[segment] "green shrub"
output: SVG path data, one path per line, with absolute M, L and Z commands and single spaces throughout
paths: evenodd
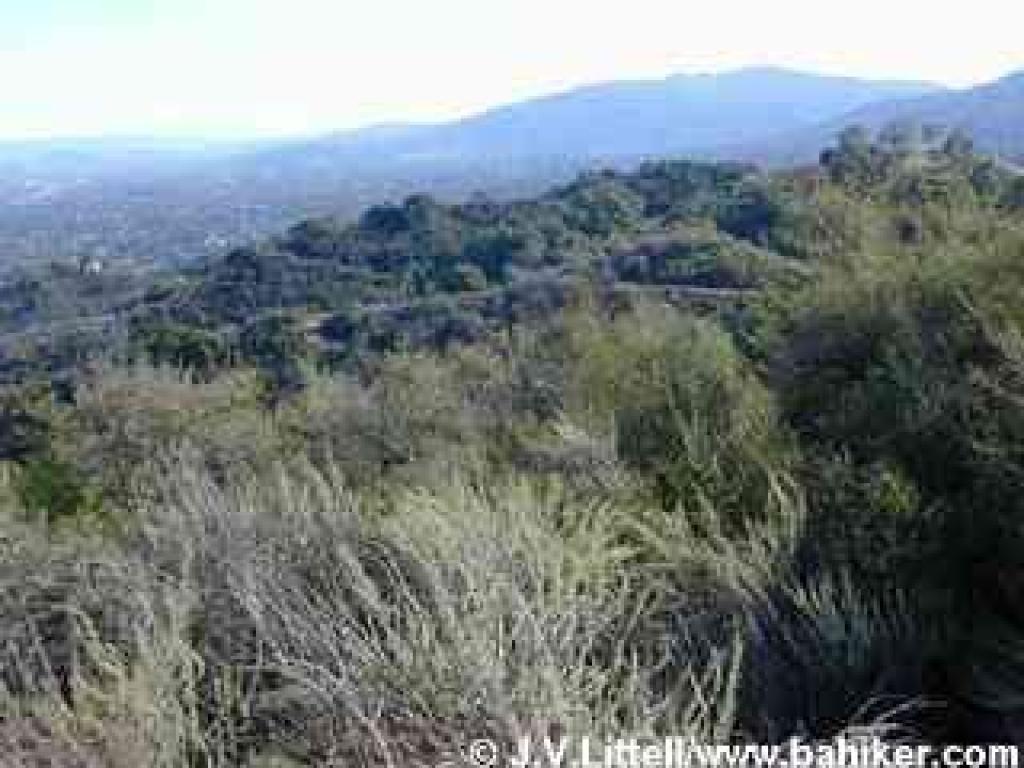
M 169 365 L 202 373 L 209 373 L 228 362 L 227 344 L 216 333 L 174 324 L 162 324 L 145 330 L 140 333 L 139 342 L 145 351 L 147 361 L 154 366 Z
M 102 501 L 81 471 L 73 465 L 52 458 L 40 458 L 29 461 L 21 468 L 16 477 L 17 494 L 24 513 L 32 519 L 38 519 L 49 524 L 84 520 L 97 517 L 102 512 Z
M 712 323 L 666 311 L 645 310 L 606 326 L 588 320 L 571 338 L 574 364 L 571 407 L 585 423 L 612 431 L 619 455 L 626 465 L 652 478 L 664 505 L 698 503 L 708 497 L 723 513 L 743 516 L 746 510 L 762 509 L 775 473 L 784 469 L 788 461 L 786 439 L 777 424 L 773 399 L 722 329 Z

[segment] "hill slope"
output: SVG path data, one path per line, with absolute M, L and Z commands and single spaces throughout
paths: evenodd
M 930 124 L 959 129 L 971 136 L 981 150 L 1012 160 L 1024 159 L 1024 70 L 985 85 L 954 91 L 938 91 L 914 97 L 866 105 L 808 129 L 799 130 L 773 140 L 724 153 L 730 156 L 781 164 L 810 160 L 823 147 L 829 144 L 844 126 L 858 124 L 875 131 L 894 123 Z
M 771 68 L 756 68 L 715 75 L 678 75 L 659 80 L 616 82 L 594 85 L 503 107 L 453 123 L 430 126 L 393 126 L 300 143 L 251 158 L 255 161 L 302 162 L 311 158 L 318 164 L 331 157 L 337 162 L 368 166 L 418 167 L 482 163 L 528 158 L 558 158 L 563 162 L 584 165 L 595 159 L 619 159 L 705 152 L 717 147 L 755 141 L 834 118 L 865 105 L 939 92 L 936 86 L 914 82 L 882 82 L 816 75 Z
M 427 126 L 389 125 L 312 140 L 230 145 L 185 144 L 144 139 L 0 143 L 0 258 L 13 263 L 46 254 L 79 259 L 83 256 L 182 262 L 279 229 L 298 216 L 331 213 L 353 214 L 364 205 L 421 191 L 454 200 L 480 190 L 496 197 L 531 195 L 592 165 L 629 166 L 644 158 L 678 155 L 705 156 L 721 145 L 744 145 L 817 124 L 871 103 L 932 93 L 936 87 L 920 83 L 876 82 L 767 69 L 751 69 L 716 75 L 677 76 L 655 81 L 619 82 L 596 85 L 497 109 L 453 123 Z

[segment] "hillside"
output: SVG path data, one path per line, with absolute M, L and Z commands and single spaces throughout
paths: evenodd
M 0 278 L 0 756 L 17 765 L 250 768 L 456 764 L 473 740 L 514 746 L 524 727 L 608 739 L 624 733 L 713 744 L 830 742 L 850 735 L 927 744 L 1024 744 L 1024 617 L 1019 599 L 1024 573 L 1024 179 L 959 142 L 907 150 L 854 131 L 813 166 L 771 173 L 735 163 L 654 162 L 630 171 L 592 171 L 529 199 L 447 203 L 422 195 L 367 208 L 351 219 L 308 218 L 273 236 L 162 271 L 53 262 L 25 266 Z
M 252 355 L 255 362 L 270 360 L 251 345 L 263 332 L 279 335 L 271 344 L 305 349 L 323 364 L 346 366 L 406 348 L 446 348 L 449 344 L 479 342 L 511 323 L 540 320 L 564 307 L 583 286 L 596 286 L 603 302 L 642 296 L 724 308 L 767 286 L 797 279 L 846 239 L 898 237 L 926 242 L 937 223 L 902 206 L 973 203 L 1012 209 L 1020 205 L 1020 180 L 1011 173 L 957 145 L 908 153 L 872 144 L 866 136 L 840 145 L 811 176 L 765 173 L 750 165 L 651 161 L 630 172 L 592 171 L 536 197 L 503 202 L 485 199 L 455 204 L 424 195 L 410 195 L 401 202 L 372 205 L 356 217 L 310 217 L 274 236 L 233 247 L 183 266 L 164 268 L 114 262 L 92 274 L 89 262 L 55 262 L 12 270 L 0 280 L 0 332 L 17 341 L 23 353 L 5 355 L 3 372 L 16 378 L 42 357 L 59 370 L 67 361 L 68 345 L 153 362 L 218 367 L 223 361 Z M 815 189 L 822 182 L 853 190 L 885 184 L 881 214 L 857 199 L 824 205 Z M 845 232 L 862 218 L 882 215 L 881 232 Z
M 256 237 L 269 235 L 305 215 L 355 216 L 366 205 L 400 199 L 418 191 L 446 200 L 460 200 L 479 193 L 500 199 L 538 194 L 551 183 L 567 181 L 587 166 L 631 168 L 648 159 L 684 157 L 785 165 L 812 161 L 847 125 L 860 124 L 877 133 L 891 124 L 920 124 L 962 129 L 976 140 L 980 149 L 1011 161 L 1024 158 L 1024 75 L 1012 75 L 991 84 L 953 92 L 921 83 L 863 81 L 769 69 L 752 69 L 717 75 L 674 76 L 658 81 L 604 83 L 500 108 L 450 124 L 381 126 L 318 139 L 233 144 L 132 139 L 0 143 L 0 265 L 52 257 L 134 261 L 141 264 L 184 263 Z
M 992 83 L 960 90 L 938 92 L 861 107 L 809 129 L 795 131 L 767 142 L 753 143 L 745 148 L 735 147 L 729 156 L 766 161 L 781 165 L 813 160 L 815 151 L 828 145 L 843 128 L 850 125 L 860 125 L 876 133 L 891 125 L 907 125 L 934 126 L 960 130 L 972 138 L 980 150 L 1013 161 L 1024 160 L 1024 73 L 1015 73 Z
M 601 164 L 629 168 L 645 158 L 706 154 L 719 144 L 751 142 L 825 120 L 870 102 L 929 92 L 935 87 L 914 83 L 864 81 L 759 68 L 718 75 L 677 76 L 658 81 L 607 83 L 508 106 L 450 124 L 422 126 L 384 126 L 319 139 L 235 144 L 125 139 L 0 143 L 0 264 L 45 257 L 132 259 L 149 263 L 185 262 L 223 247 L 277 231 L 302 215 L 355 214 L 364 206 L 421 192 L 447 199 L 463 199 L 476 192 L 504 198 L 538 193 L 551 183 L 568 180 L 585 167 Z
M 596 160 L 622 160 L 703 153 L 720 146 L 739 145 L 825 121 L 872 103 L 927 94 L 941 89 L 925 83 L 857 80 L 766 68 L 740 70 L 717 75 L 675 75 L 662 80 L 609 83 L 589 86 L 496 109 L 450 124 L 365 132 L 297 145 L 289 150 L 298 161 L 303 153 L 334 153 L 339 165 L 360 162 L 431 167 L 492 162 L 521 162 L 528 159 L 556 159 L 585 168 Z
M 854 132 L 807 168 L 769 172 L 741 164 L 651 161 L 631 171 L 591 171 L 530 198 L 452 203 L 417 194 L 343 218 L 306 218 L 269 237 L 167 269 L 55 261 L 23 266 L 0 277 L 0 763 L 107 768 L 436 765 L 456 761 L 474 739 L 514 745 L 524 723 L 569 734 L 682 736 L 703 745 L 835 740 L 850 733 L 913 742 L 1024 744 L 1021 586 L 1024 582 L 1024 179 L 959 142 L 906 149 Z

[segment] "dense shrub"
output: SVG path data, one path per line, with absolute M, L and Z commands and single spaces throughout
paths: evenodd
M 39 458 L 28 461 L 16 476 L 15 484 L 19 501 L 27 518 L 40 520 L 45 524 L 57 524 L 78 518 L 93 518 L 101 511 L 101 501 L 87 480 L 76 466 L 50 458 Z
M 768 175 L 740 166 L 657 163 L 628 174 L 598 172 L 532 201 L 451 205 L 422 197 L 369 210 L 355 225 L 313 219 L 266 243 L 236 249 L 103 314 L 127 319 L 142 347 L 109 346 L 118 366 L 93 359 L 108 338 L 78 330 L 15 344 L 2 372 L 26 382 L 0 401 L 0 745 L 15 741 L 21 760 L 59 759 L 129 768 L 295 765 L 438 765 L 457 760 L 468 739 L 548 733 L 691 737 L 699 742 L 827 739 L 853 731 L 942 742 L 1021 741 L 1021 594 L 1024 584 L 1024 241 L 1013 175 L 954 141 L 943 147 L 892 130 L 878 141 L 852 130 L 818 169 Z M 11 319 L 45 293 L 42 282 L 0 295 Z
M 666 506 L 710 499 L 723 514 L 745 515 L 745 510 L 758 510 L 769 492 L 773 475 L 787 466 L 785 438 L 776 422 L 772 397 L 738 353 L 729 336 L 713 323 L 652 309 L 606 326 L 583 318 L 581 324 L 570 328 L 569 347 L 574 364 L 569 415 L 578 414 L 584 424 L 613 434 L 618 453 L 626 465 L 652 478 L 658 493 Z

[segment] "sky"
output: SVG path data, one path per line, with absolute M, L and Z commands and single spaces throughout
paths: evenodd
M 384 122 L 432 122 L 461 117 L 491 107 L 592 82 L 659 77 L 674 73 L 716 72 L 747 66 L 779 66 L 827 73 L 891 79 L 923 79 L 959 87 L 979 83 L 1024 68 L 1024 3 L 1020 0 L 929 0 L 505 0 L 0 0 L 0 139 L 66 136 L 134 135 L 233 138 L 317 134 Z

